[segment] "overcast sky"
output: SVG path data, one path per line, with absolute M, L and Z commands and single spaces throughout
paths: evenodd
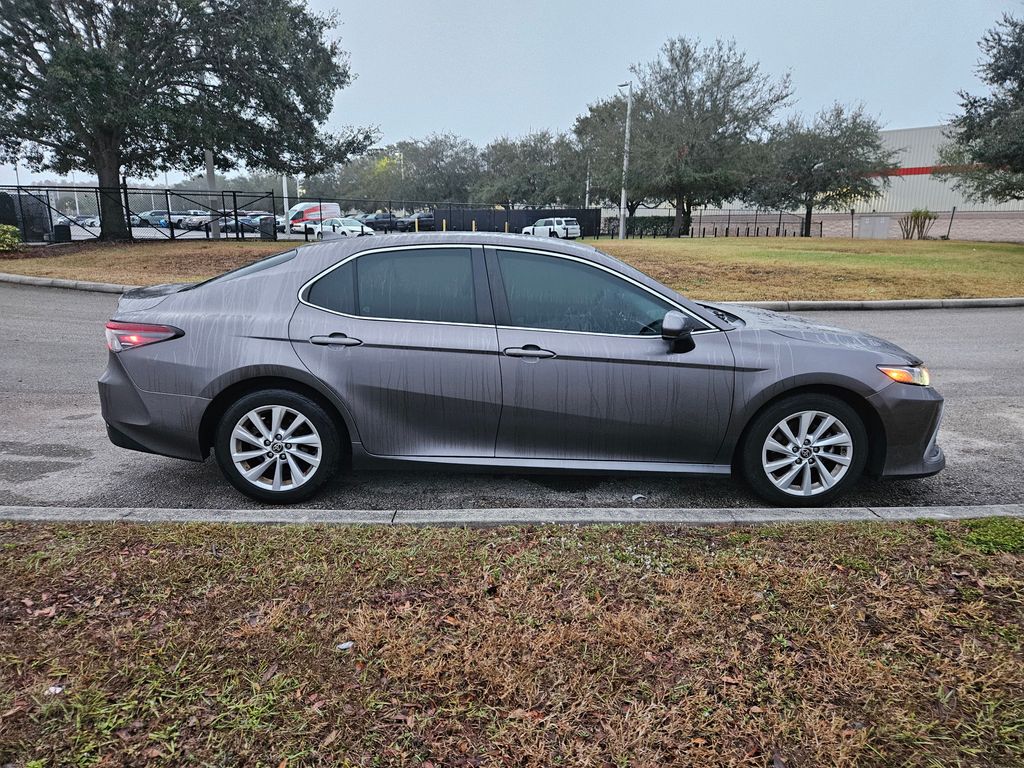
M 311 7 L 322 12 L 336 10 L 342 23 L 337 32 L 350 55 L 356 81 L 336 97 L 332 125 L 376 125 L 384 143 L 450 130 L 482 145 L 500 135 L 518 135 L 537 129 L 565 130 L 590 103 L 613 92 L 616 84 L 629 79 L 629 64 L 652 60 L 667 37 L 733 38 L 768 74 L 791 73 L 796 100 L 793 110 L 809 114 L 837 100 L 846 103 L 861 102 L 890 129 L 944 123 L 957 108 L 957 89 L 980 90 L 975 71 L 979 56 L 977 41 L 1005 10 L 1021 16 L 1023 3 L 989 0 L 706 0 L 700 3 L 663 1 L 529 0 L 501 3 L 460 0 L 368 4 L 363 0 L 310 0 Z M 13 168 L 0 166 L 0 183 L 13 183 Z

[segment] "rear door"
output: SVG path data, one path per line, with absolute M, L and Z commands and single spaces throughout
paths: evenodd
M 503 406 L 495 456 L 525 459 L 631 461 L 707 464 L 713 461 L 731 416 L 734 360 L 726 334 L 686 310 L 617 273 L 575 257 L 533 250 L 505 248 L 487 251 L 501 355 Z M 683 310 L 693 326 L 693 348 L 678 350 L 660 337 L 661 323 L 667 310 Z
M 351 415 L 365 451 L 383 456 L 493 457 L 500 407 L 500 378 L 496 334 L 486 281 L 482 249 L 475 246 L 422 246 L 368 250 L 342 261 L 304 286 L 289 328 L 293 347 L 308 369 L 335 390 Z

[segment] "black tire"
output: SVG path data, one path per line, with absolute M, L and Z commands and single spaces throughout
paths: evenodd
M 323 239 L 323 235 L 322 232 L 317 232 L 316 234 L 316 238 L 317 240 L 321 240 Z
M 268 389 L 245 395 L 227 409 L 221 418 L 215 433 L 214 452 L 217 462 L 226 478 L 238 491 L 253 499 L 274 504 L 294 504 L 312 497 L 337 471 L 342 455 L 338 431 L 334 421 L 318 403 L 305 396 L 286 389 Z M 276 490 L 257 485 L 244 477 L 231 457 L 232 436 L 235 426 L 251 411 L 268 406 L 282 406 L 306 417 L 320 440 L 319 462 L 307 479 L 295 488 Z M 297 462 L 308 469 L 311 465 L 298 459 L 289 462 L 285 459 L 282 464 L 282 476 L 286 474 L 291 478 L 291 469 L 285 469 L 286 464 Z M 256 469 L 256 461 L 263 462 L 264 456 L 254 459 L 250 468 Z M 267 453 L 276 451 L 279 456 L 283 450 L 270 446 Z M 267 473 L 277 465 L 270 463 Z M 282 428 L 287 429 L 289 422 L 285 422 Z
M 739 448 L 738 465 L 745 480 L 756 494 L 773 505 L 795 507 L 826 506 L 853 487 L 862 474 L 867 462 L 869 446 L 868 434 L 861 417 L 849 404 L 834 396 L 822 394 L 799 394 L 781 399 L 762 410 L 752 421 Z M 836 418 L 851 438 L 850 461 L 844 474 L 830 487 L 822 489 L 821 472 L 817 465 L 819 458 L 812 454 L 813 463 L 810 476 L 820 488 L 810 495 L 800 495 L 782 490 L 772 482 L 762 460 L 766 442 L 770 434 L 781 421 L 804 411 L 817 411 Z M 776 471 L 785 474 L 785 469 Z M 847 450 L 838 448 L 836 452 Z
M 556 231 L 552 229 L 549 233 L 549 237 L 554 237 L 552 238 L 559 239 L 559 236 L 560 237 Z

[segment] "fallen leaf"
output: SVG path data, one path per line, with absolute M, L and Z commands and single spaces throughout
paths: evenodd
M 737 685 L 741 683 L 741 679 L 729 676 L 722 676 L 721 681 L 727 684 Z
M 760 714 L 766 711 L 762 708 L 758 706 L 753 706 L 749 708 L 749 712 L 753 714 Z
M 323 748 L 328 746 L 334 741 L 335 741 L 339 734 L 338 730 L 332 730 L 325 738 L 322 742 L 320 746 Z

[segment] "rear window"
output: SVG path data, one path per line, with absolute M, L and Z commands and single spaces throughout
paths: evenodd
M 197 284 L 186 290 L 190 290 L 217 282 L 248 276 L 279 265 L 291 260 L 296 256 L 297 252 L 294 248 L 293 250 L 270 256 L 260 260 L 224 273 Z
M 573 226 L 578 226 L 578 221 L 575 219 L 565 219 L 564 222 L 566 225 Z

